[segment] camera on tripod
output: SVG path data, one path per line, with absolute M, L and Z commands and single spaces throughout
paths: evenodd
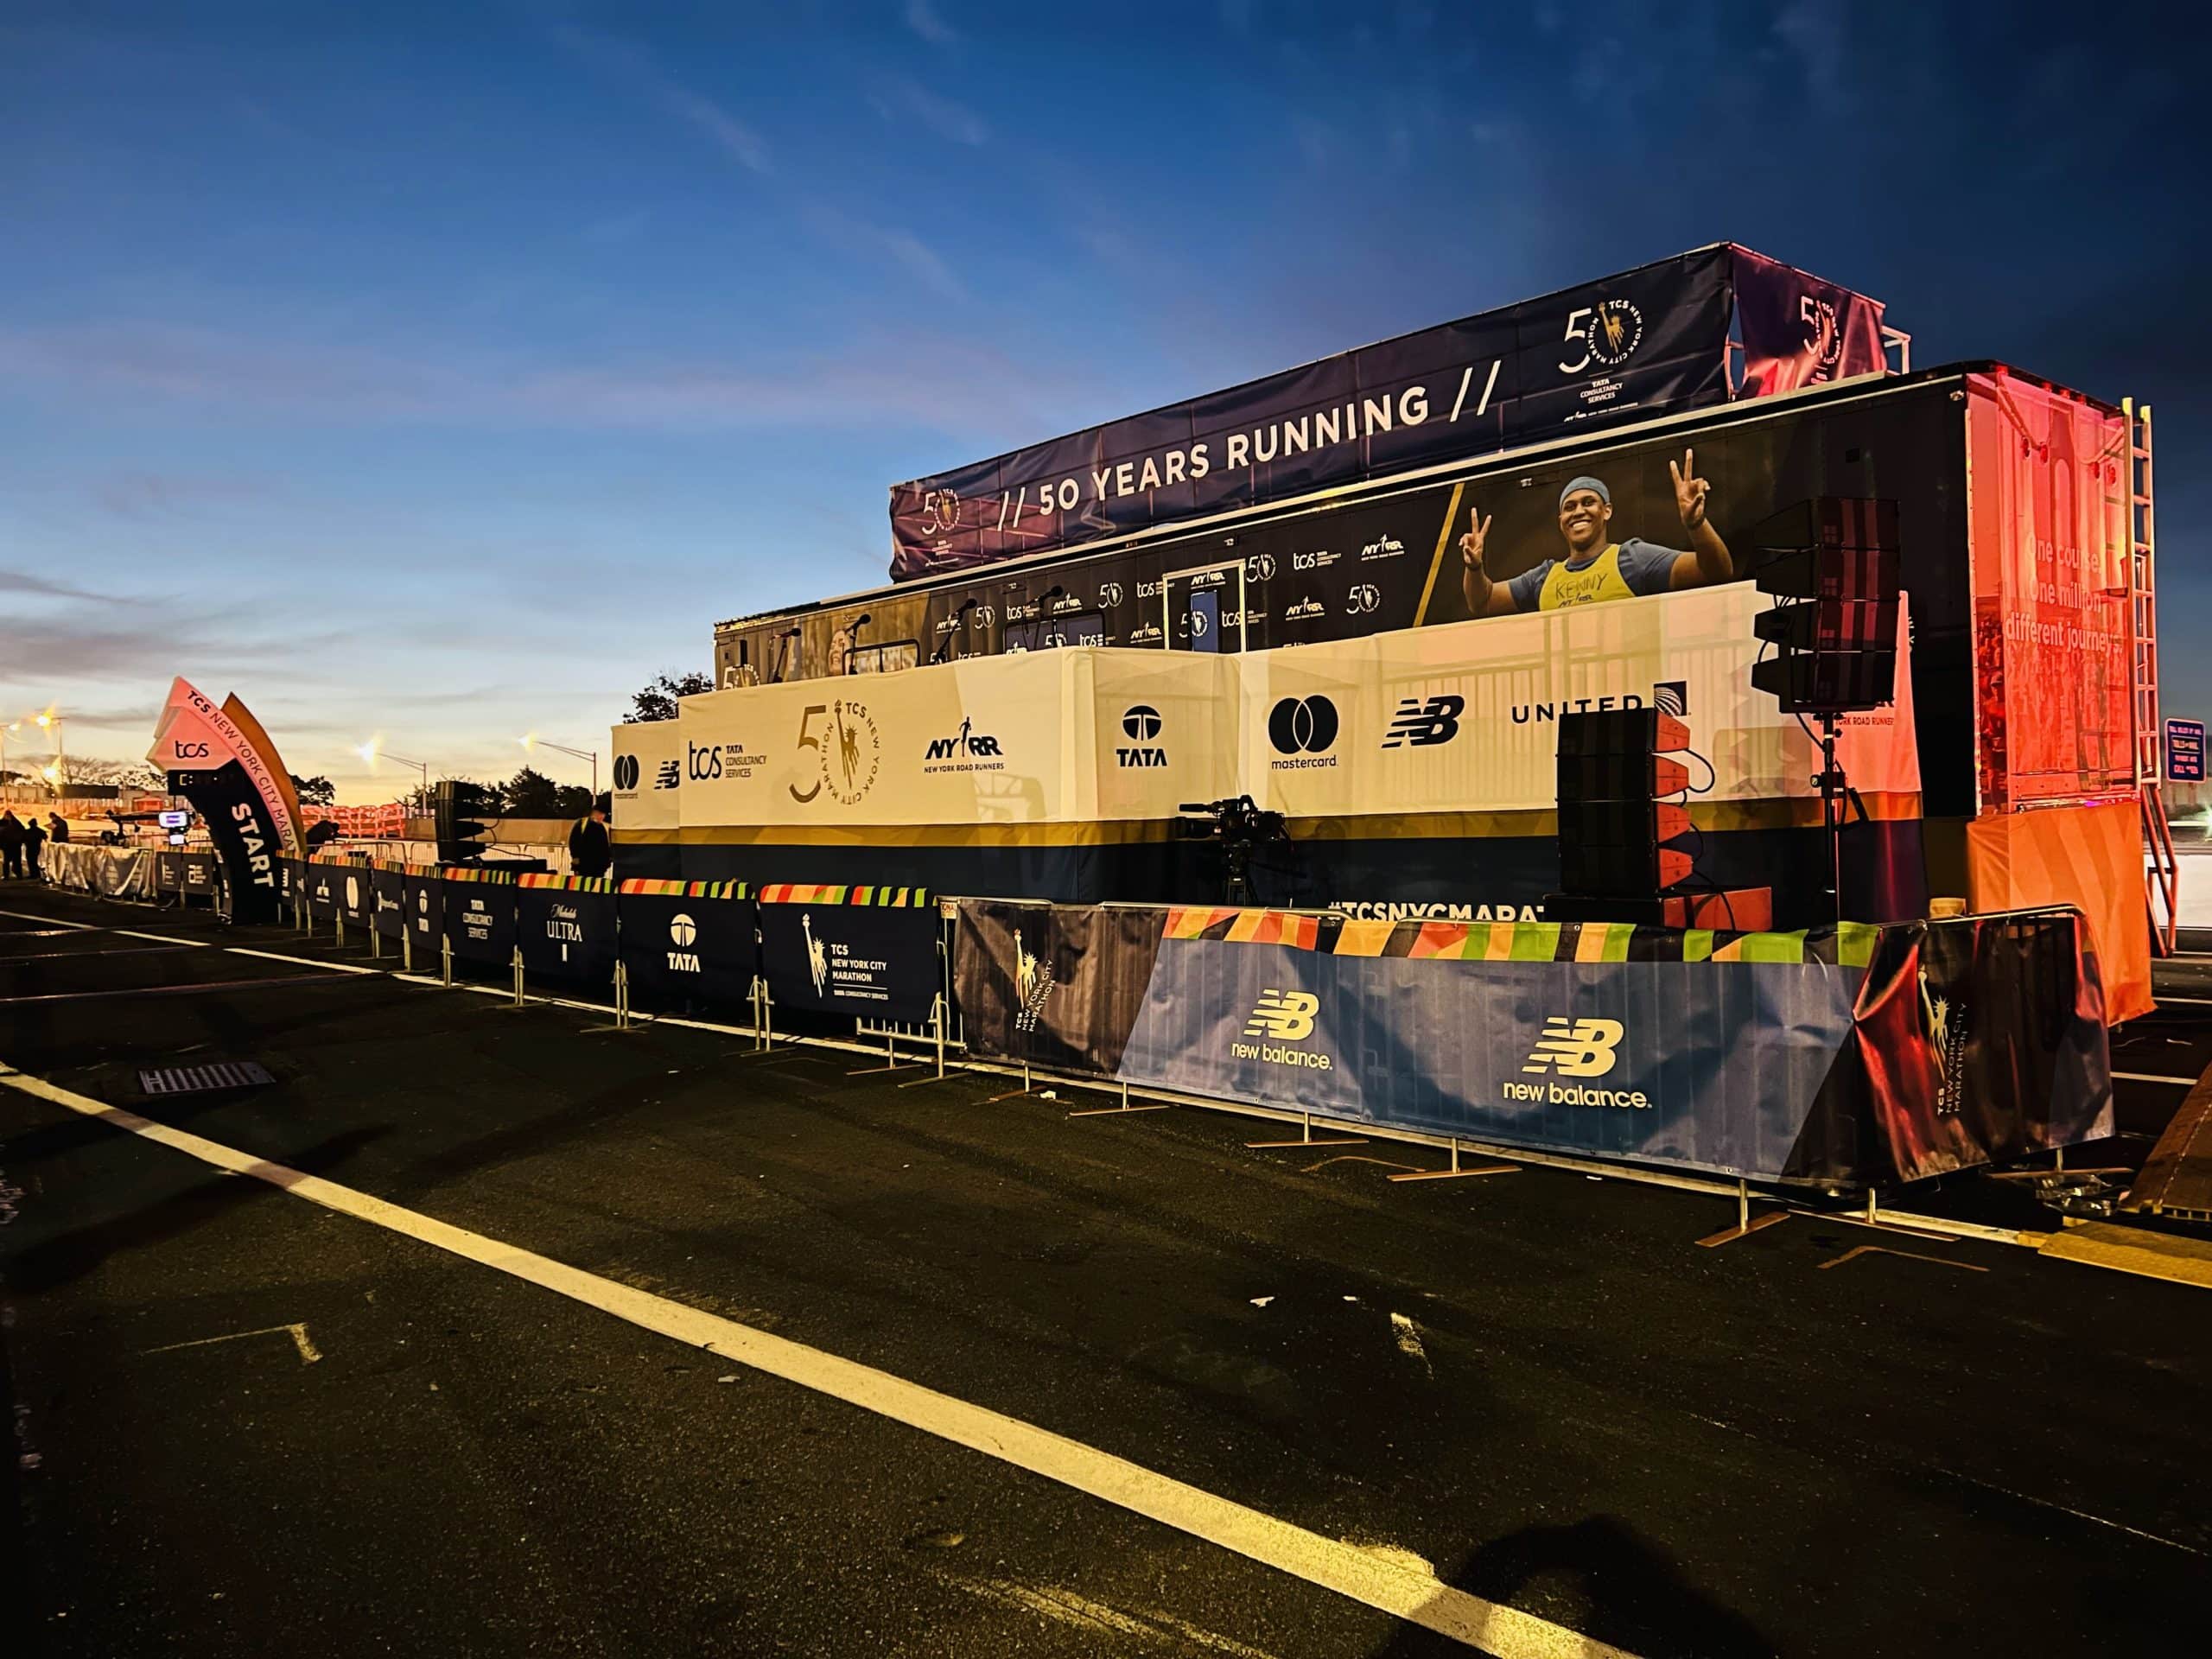
M 1284 815 L 1260 808 L 1249 794 L 1203 804 L 1179 804 L 1178 810 L 1186 816 L 1176 822 L 1179 839 L 1218 841 L 1224 858 L 1225 902 L 1238 906 L 1250 903 L 1249 866 L 1254 853 L 1262 843 L 1289 840 Z

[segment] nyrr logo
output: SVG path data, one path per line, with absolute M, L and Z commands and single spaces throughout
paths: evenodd
M 1610 1073 L 1617 1062 L 1617 1050 L 1625 1033 L 1622 1022 L 1600 1019 L 1569 1020 L 1562 1015 L 1548 1018 L 1545 1030 L 1522 1070 L 1526 1073 L 1556 1071 L 1560 1076 L 1599 1077 Z
M 971 718 L 963 717 L 958 732 L 950 736 L 930 740 L 925 757 L 926 761 L 948 761 L 957 757 L 972 760 L 993 760 L 1001 757 L 1003 752 L 996 737 L 973 733 Z
M 1460 717 L 1465 712 L 1465 697 L 1456 694 L 1442 694 L 1427 698 L 1404 698 L 1400 702 L 1382 746 L 1385 750 L 1404 747 L 1427 747 L 1451 742 L 1459 734 Z
M 1162 767 L 1168 764 L 1165 750 L 1155 741 L 1162 732 L 1163 721 L 1158 709 L 1147 705 L 1134 705 L 1125 711 L 1121 726 L 1130 743 L 1116 747 L 1118 766 L 1124 768 Z
M 1612 1072 L 1618 1062 L 1618 1050 L 1624 1036 L 1624 1026 L 1618 1020 L 1551 1016 L 1522 1070 L 1526 1075 L 1551 1073 L 1574 1077 L 1600 1077 Z M 1508 1082 L 1501 1086 L 1502 1097 L 1508 1102 L 1540 1104 L 1585 1105 L 1630 1109 L 1649 1109 L 1653 1103 L 1642 1090 L 1611 1090 L 1575 1084 Z
M 1332 1056 L 1293 1046 L 1314 1034 L 1319 999 L 1313 993 L 1269 988 L 1262 992 L 1243 1029 L 1243 1038 L 1261 1041 L 1231 1041 L 1230 1052 L 1232 1058 L 1259 1060 L 1269 1064 L 1323 1071 L 1333 1069 Z
M 1404 543 L 1386 533 L 1376 540 L 1364 545 L 1359 556 L 1363 563 L 1402 556 L 1405 551 Z

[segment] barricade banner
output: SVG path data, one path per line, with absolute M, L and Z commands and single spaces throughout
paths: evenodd
M 343 883 L 347 867 L 327 860 L 309 859 L 301 863 L 300 877 L 310 917 L 331 920 L 345 911 Z
M 342 867 L 339 882 L 339 896 L 341 912 L 347 923 L 365 929 L 373 925 L 376 909 L 372 869 L 365 862 L 349 859 Z
M 1167 912 L 1158 907 L 1060 906 L 965 899 L 957 907 L 954 950 L 957 995 L 970 1052 L 1115 1076 L 1118 1074 L 1123 1050 L 1149 986 Z
M 442 868 L 445 935 L 456 958 L 507 966 L 512 960 L 517 938 L 517 888 L 512 876 L 452 866 Z
M 1834 1185 L 1905 1181 L 2110 1133 L 2110 1085 L 2100 986 L 2075 912 L 1798 933 L 1675 932 L 1592 924 L 1365 922 L 1313 914 L 1201 908 L 1029 906 L 967 900 L 960 907 L 957 959 L 965 1033 L 971 1051 L 1086 1070 L 1134 1084 L 1492 1142 L 1781 1181 Z
M 734 1007 L 747 1003 L 759 965 L 755 908 L 743 883 L 634 879 L 621 882 L 615 902 L 620 914 L 619 952 L 632 986 L 659 995 Z
M 408 897 L 405 888 L 406 865 L 385 861 L 372 865 L 369 880 L 373 899 L 373 927 L 379 937 L 395 940 L 402 939 L 407 932 Z
M 404 935 L 411 940 L 418 969 L 438 960 L 444 933 L 445 885 L 435 866 L 405 866 L 399 877 Z
M 42 861 L 48 877 L 57 886 L 99 896 L 133 899 L 152 899 L 156 894 L 156 864 L 152 853 L 137 849 L 121 849 L 93 844 L 48 842 Z
M 157 854 L 157 890 L 164 895 L 174 895 L 188 902 L 196 899 L 212 900 L 216 892 L 215 860 L 212 854 L 169 851 Z
M 759 890 L 759 915 L 762 969 L 775 1002 L 807 1010 L 912 1021 L 926 1020 L 941 984 L 937 912 L 927 893 L 918 888 L 778 885 Z
M 534 873 L 519 877 L 517 892 L 517 935 L 527 974 L 557 978 L 580 985 L 600 986 L 611 980 L 617 951 L 617 906 L 611 879 L 570 877 Z

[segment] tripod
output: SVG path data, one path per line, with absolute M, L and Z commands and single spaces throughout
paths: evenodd
M 1835 756 L 1839 716 L 1834 711 L 1824 711 L 1816 715 L 1821 726 L 1820 742 L 1821 770 L 1812 780 L 1821 788 L 1823 824 L 1829 836 L 1834 919 L 1840 927 L 1843 920 L 1842 884 L 1842 836 L 1854 810 L 1860 823 L 1872 822 L 1860 793 L 1852 785 Z

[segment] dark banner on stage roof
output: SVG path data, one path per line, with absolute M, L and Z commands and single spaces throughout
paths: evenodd
M 941 983 L 938 910 L 927 902 L 903 906 L 834 902 L 762 902 L 759 907 L 761 962 L 773 1001 L 781 1006 L 881 1020 L 918 1022 L 927 1019 Z
M 602 985 L 611 979 L 616 954 L 616 902 L 611 882 L 603 877 L 590 880 L 549 875 L 524 875 L 517 890 L 517 932 L 526 974 L 559 979 L 580 985 Z
M 1732 249 L 1738 325 L 1745 355 L 1743 397 L 1763 396 L 1880 371 L 1886 367 L 1882 334 L 1884 306 L 1879 302 L 1745 249 Z
M 623 882 L 617 897 L 620 923 L 619 949 L 632 988 L 733 1009 L 746 1006 L 758 968 L 755 910 L 739 884 L 640 879 Z
M 455 958 L 506 966 L 512 963 L 517 936 L 517 888 L 512 880 L 462 879 L 448 876 L 443 894 L 445 933 Z
M 1717 403 L 1727 398 L 1730 248 L 1713 247 L 1649 264 L 1616 276 L 1321 359 L 1299 368 L 892 488 L 893 579 L 913 579 L 1527 443 L 1600 422 Z

